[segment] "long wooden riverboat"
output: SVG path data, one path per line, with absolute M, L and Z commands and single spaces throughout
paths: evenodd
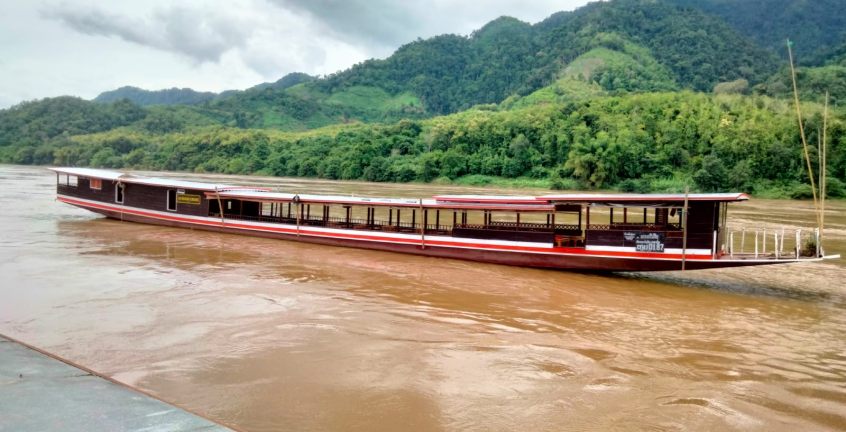
M 426 199 L 377 198 L 286 193 L 260 188 L 146 177 L 114 171 L 82 168 L 51 168 L 57 175 L 57 200 L 119 220 L 273 238 L 279 239 L 531 267 L 577 270 L 622 271 L 686 270 L 816 261 L 840 256 L 824 256 L 818 249 L 807 251 L 799 233 L 772 231 L 754 240 L 743 237 L 744 250 L 737 251 L 735 235 L 725 230 L 729 204 L 749 200 L 744 193 L 691 194 L 556 194 L 536 196 L 441 195 Z

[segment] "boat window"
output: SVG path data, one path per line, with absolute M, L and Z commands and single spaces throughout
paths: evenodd
M 176 211 L 177 209 L 177 201 L 176 197 L 177 195 L 177 191 L 175 190 L 167 190 L 167 210 L 170 211 Z
M 89 181 L 89 185 L 90 189 L 99 190 L 103 189 L 102 188 L 102 183 L 101 179 L 90 179 Z
M 73 187 L 77 187 L 78 185 L 78 180 L 77 176 L 69 175 L 67 177 L 67 185 Z
M 264 217 L 272 217 L 276 216 L 277 210 L 277 204 L 268 202 L 262 202 L 261 204 L 260 215 Z
M 122 183 L 118 183 L 115 188 L 115 202 L 118 203 L 123 203 L 124 201 L 124 191 L 125 187 Z

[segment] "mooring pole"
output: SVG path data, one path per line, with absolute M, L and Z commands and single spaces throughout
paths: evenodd
M 822 257 L 825 253 L 823 241 L 825 222 L 825 202 L 827 191 L 827 167 L 827 128 L 828 106 L 829 93 L 826 90 L 825 98 L 823 120 L 822 144 L 821 149 L 821 161 L 820 204 L 820 217 L 818 247 L 819 251 L 818 255 Z
M 812 193 L 813 201 L 816 214 L 817 227 L 821 225 L 820 220 L 820 209 L 817 197 L 817 187 L 816 187 L 806 138 L 801 114 L 799 97 L 795 71 L 791 46 L 792 42 L 788 38 L 787 44 L 794 98 L 801 141 L 803 146 L 804 157 L 806 162 Z
M 684 207 L 682 215 L 683 219 L 683 232 L 682 263 L 681 270 L 684 271 L 686 267 L 686 252 L 687 242 L 688 220 L 688 206 L 689 186 L 686 186 L 685 190 L 684 203 Z

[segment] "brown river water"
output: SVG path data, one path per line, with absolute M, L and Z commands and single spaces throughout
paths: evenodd
M 50 351 L 225 424 L 247 431 L 373 431 L 746 430 L 759 431 L 846 430 L 846 262 L 842 261 L 714 271 L 599 275 L 537 270 L 333 247 L 118 222 L 55 201 L 55 175 L 39 167 L 0 166 L 0 332 Z M 443 192 L 478 192 L 472 188 L 217 176 L 178 175 L 230 183 L 259 183 L 297 192 L 325 192 L 383 196 L 424 197 Z M 814 216 L 810 202 L 756 200 L 731 206 L 729 217 L 735 224 L 810 227 Z M 831 201 L 826 216 L 827 252 L 846 253 L 846 203 Z

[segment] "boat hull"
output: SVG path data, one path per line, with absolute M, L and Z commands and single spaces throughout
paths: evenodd
M 426 238 L 419 236 L 407 236 L 403 239 L 372 235 L 356 230 L 313 230 L 291 226 L 270 227 L 266 225 L 238 220 L 222 220 L 213 218 L 181 217 L 177 214 L 169 215 L 138 209 L 99 203 L 59 195 L 60 201 L 118 220 L 132 222 L 182 228 L 199 229 L 215 232 L 253 236 L 290 241 L 297 241 L 339 247 L 348 247 L 481 262 L 526 267 L 583 271 L 669 271 L 682 269 L 682 258 L 673 254 L 619 253 L 590 251 L 578 248 L 536 247 L 522 245 L 508 246 L 485 244 L 474 244 L 443 237 Z M 786 260 L 722 259 L 712 259 L 710 255 L 688 255 L 683 266 L 689 270 L 772 264 L 791 262 Z

